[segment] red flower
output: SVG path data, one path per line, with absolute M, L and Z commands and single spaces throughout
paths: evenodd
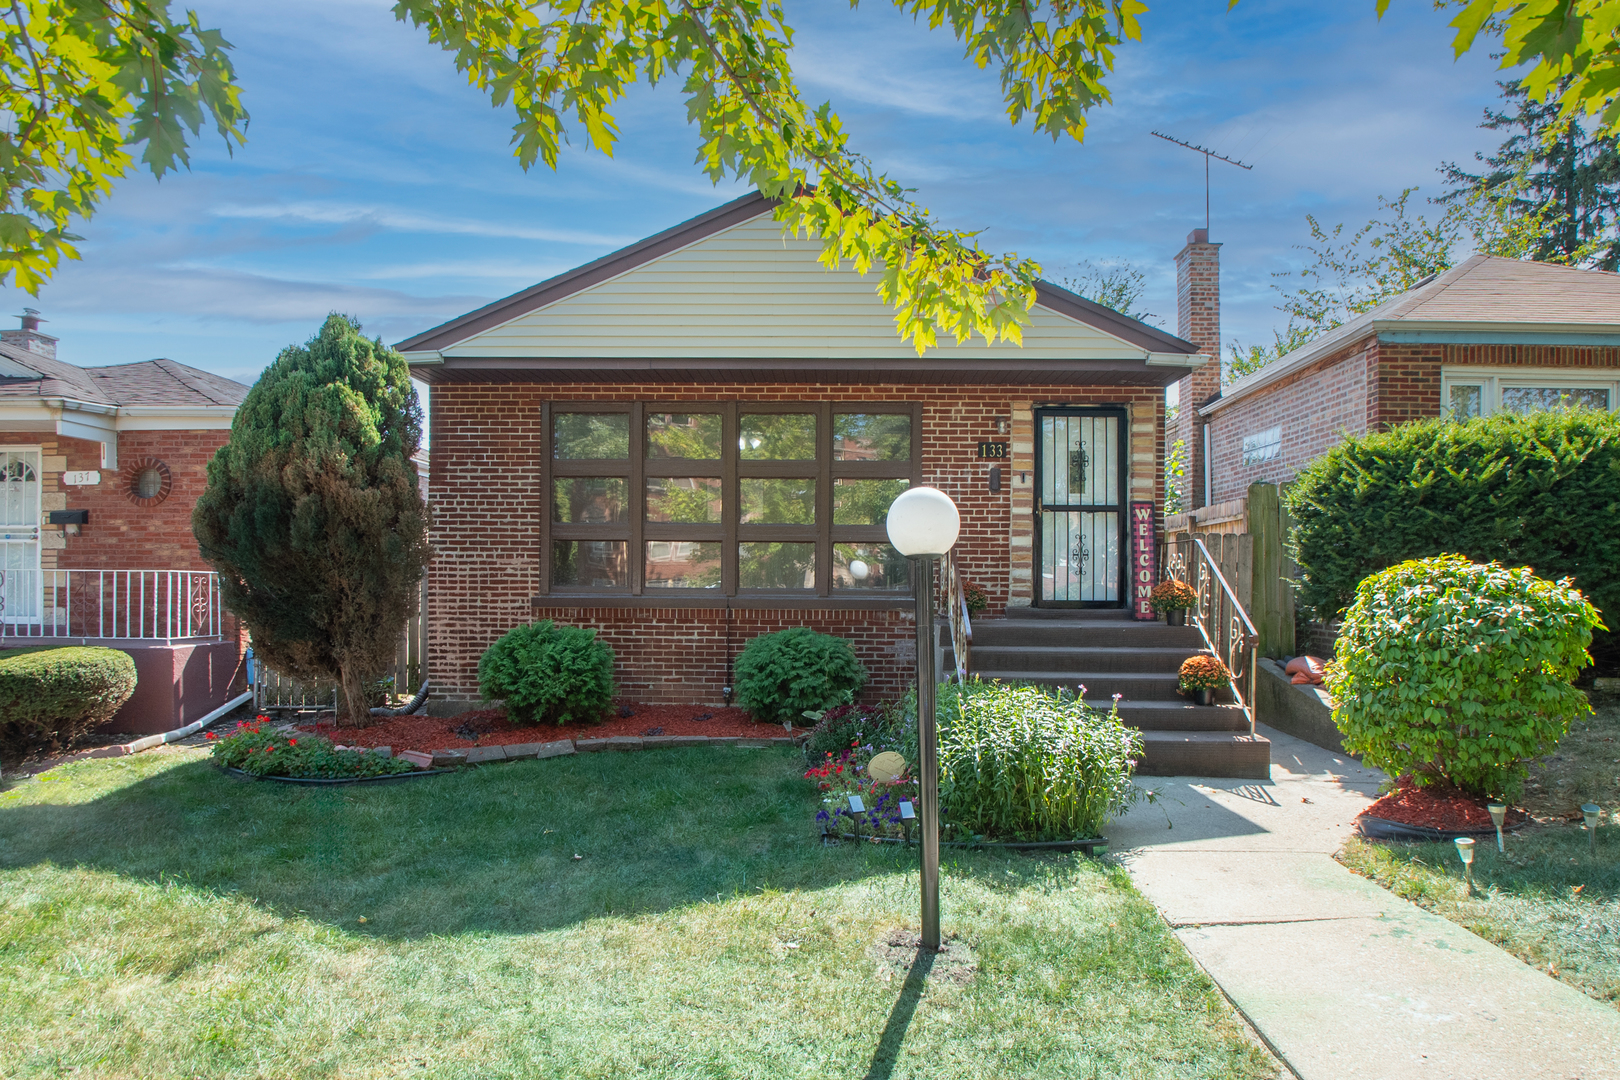
M 289 746 L 296 746 L 296 739 L 289 739 Z

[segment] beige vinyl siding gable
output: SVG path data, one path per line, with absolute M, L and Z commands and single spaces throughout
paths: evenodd
M 818 261 L 820 241 L 784 238 L 777 223 L 765 213 L 441 350 L 445 357 L 553 358 L 557 357 L 915 359 L 915 350 L 898 337 L 892 311 L 877 293 L 878 273 L 861 276 L 848 269 L 829 271 Z M 947 353 L 954 359 L 1068 360 L 1147 357 L 1144 349 L 1038 305 L 1024 331 L 1023 348 L 1007 343 L 987 347 L 980 338 L 959 346 L 948 338 L 932 353 Z

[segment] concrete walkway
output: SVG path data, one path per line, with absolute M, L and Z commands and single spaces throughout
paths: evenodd
M 1189 950 L 1300 1080 L 1528 1080 L 1620 1080 L 1620 1013 L 1547 976 L 1440 916 L 1426 912 L 1345 869 L 1331 857 L 1351 834 L 1354 817 L 1375 795 L 1382 773 L 1274 730 L 1260 729 L 1272 742 L 1272 778 L 1269 782 L 1189 778 L 1140 778 L 1162 793 L 1159 806 L 1139 805 L 1109 828 L 1110 849 L 1124 859 L 1141 891 L 1155 903 Z

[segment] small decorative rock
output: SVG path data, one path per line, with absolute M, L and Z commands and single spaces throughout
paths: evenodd
M 536 756 L 540 758 L 547 758 L 572 754 L 576 752 L 574 741 L 564 739 L 540 744 Z
M 431 756 L 431 763 L 436 767 L 452 767 L 467 763 L 467 756 L 465 751 L 457 750 L 434 750 Z
M 420 751 L 408 750 L 402 752 L 398 755 L 401 760 L 407 761 L 423 769 L 431 768 L 436 764 L 434 755 Z
M 498 745 L 474 747 L 465 752 L 465 759 L 468 764 L 476 764 L 485 762 L 505 760 L 507 755 L 504 747 Z

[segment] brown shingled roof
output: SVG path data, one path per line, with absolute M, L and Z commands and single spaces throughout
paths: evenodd
M 38 373 L 38 378 L 0 375 L 0 400 L 63 398 L 115 406 L 237 406 L 244 400 L 249 388 L 238 382 L 165 359 L 88 368 L 83 368 L 11 345 L 0 343 L 0 355 L 17 367 Z

